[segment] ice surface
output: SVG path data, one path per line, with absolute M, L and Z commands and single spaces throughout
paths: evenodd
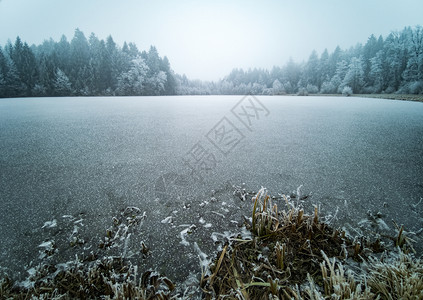
M 246 201 L 245 193 L 267 186 L 270 195 L 286 194 L 313 195 L 300 203 L 307 209 L 319 204 L 322 215 L 330 215 L 332 224 L 343 226 L 354 236 L 361 234 L 357 224 L 363 219 L 364 228 L 388 230 L 392 219 L 405 226 L 408 231 L 420 233 L 423 223 L 421 219 L 423 164 L 422 152 L 423 138 L 423 104 L 378 100 L 317 97 L 260 97 L 260 101 L 272 112 L 266 120 L 256 120 L 252 131 L 236 123 L 245 138 L 233 152 L 223 155 L 203 138 L 223 116 L 232 116 L 231 109 L 241 97 L 160 97 L 32 99 L 2 99 L 0 106 L 1 141 L 0 146 L 0 227 L 4 235 L 0 248 L 0 266 L 9 268 L 13 274 L 26 274 L 22 268 L 38 261 L 39 252 L 48 249 L 39 245 L 54 240 L 60 252 L 48 259 L 73 258 L 77 251 L 87 256 L 105 241 L 106 229 L 115 228 L 109 240 L 117 244 L 107 249 L 111 254 L 139 253 L 141 240 L 150 250 L 142 262 L 144 267 L 162 266 L 164 273 L 185 278 L 198 270 L 198 254 L 194 248 L 195 242 L 209 258 L 230 235 L 242 232 L 242 238 L 251 238 L 242 226 L 244 219 L 251 221 L 251 201 Z M 193 179 L 183 162 L 197 141 L 218 158 L 218 165 L 200 182 Z M 129 229 L 114 222 L 124 212 L 138 225 Z M 366 213 L 369 209 L 374 213 L 380 211 L 384 218 L 368 219 Z M 155 185 L 158 178 L 173 179 L 162 186 Z M 188 234 L 190 225 L 196 225 L 197 229 Z M 160 223 L 172 217 L 173 224 Z M 273 204 L 283 200 L 273 199 Z M 238 186 L 236 194 L 232 186 Z M 126 224 L 127 219 L 118 219 Z

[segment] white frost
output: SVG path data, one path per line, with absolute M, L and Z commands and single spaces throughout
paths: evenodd
M 173 222 L 173 217 L 171 216 L 166 217 L 165 219 L 161 220 L 161 223 L 166 224 L 174 223 Z
M 49 221 L 45 222 L 43 226 L 41 227 L 44 228 L 53 228 L 57 226 L 57 220 L 55 219 L 51 220 L 53 221 Z
M 47 241 L 42 243 L 37 247 L 44 248 L 47 250 L 49 250 L 53 249 L 54 242 L 52 241 Z

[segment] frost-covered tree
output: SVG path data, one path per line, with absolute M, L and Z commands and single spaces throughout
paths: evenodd
M 319 86 L 321 85 L 320 72 L 319 59 L 316 51 L 314 50 L 313 50 L 304 68 L 303 76 L 302 80 L 304 85 L 308 85 Z
M 24 96 L 27 90 L 27 86 L 23 83 L 19 75 L 18 71 L 14 62 L 11 58 L 10 55 L 12 47 L 11 45 L 8 45 L 8 49 L 3 53 L 0 48 L 0 71 L 3 77 L 3 82 L 4 84 L 2 88 L 2 93 L 0 97 L 20 97 Z
M 403 74 L 404 81 L 402 84 L 402 91 L 409 93 L 423 93 L 423 29 L 421 26 L 417 26 L 414 30 L 409 29 L 409 40 L 407 49 L 409 54 L 409 56 L 406 67 Z
M 133 58 L 130 70 L 120 75 L 118 78 L 117 94 L 122 95 L 144 95 L 144 88 L 147 81 L 147 73 L 149 69 L 145 61 L 140 57 L 138 57 L 134 59 Z
M 282 84 L 278 79 L 275 79 L 272 85 L 272 94 L 275 95 L 285 94 L 284 86 Z
M 406 67 L 408 54 L 407 51 L 407 35 L 408 35 L 405 31 L 401 33 L 394 32 L 389 35 L 385 42 L 385 48 L 387 67 L 386 72 L 388 72 L 389 76 L 388 86 L 386 90 L 389 93 L 397 91 L 400 86 L 403 79 L 402 75 Z
M 385 78 L 386 74 L 384 72 L 384 53 L 381 49 L 376 55 L 376 56 L 370 59 L 371 64 L 370 68 L 369 79 L 369 83 L 372 87 L 370 92 L 375 93 L 379 93 L 384 89 L 385 85 Z
M 323 82 L 327 80 L 328 76 L 329 78 L 333 75 L 331 75 L 330 61 L 329 57 L 329 53 L 327 49 L 325 49 L 321 55 L 319 62 L 319 71 L 318 75 L 319 79 L 319 84 L 318 88 L 320 89 Z
M 87 41 L 82 31 L 77 28 L 70 44 L 64 35 L 57 43 L 51 39 L 45 41 L 39 46 L 29 46 L 18 37 L 14 44 L 9 43 L 0 49 L 1 88 L 0 97 L 43 96 L 56 96 L 57 68 L 66 74 L 72 90 L 72 95 L 131 95 L 135 94 L 150 95 L 194 94 L 244 94 L 248 93 L 267 94 L 279 93 L 280 89 L 289 94 L 298 93 L 300 86 L 304 92 L 341 93 L 346 85 L 350 86 L 355 92 L 372 93 L 378 92 L 423 93 L 423 82 L 422 27 L 418 26 L 414 28 L 408 27 L 399 32 L 393 32 L 384 39 L 381 35 L 377 40 L 374 35 L 370 36 L 365 45 L 358 44 L 346 50 L 336 47 L 331 54 L 327 49 L 319 56 L 314 50 L 306 63 L 297 63 L 290 59 L 285 65 L 273 67 L 271 71 L 256 68 L 247 70 L 235 69 L 220 81 L 212 82 L 192 80 L 174 73 L 167 57 L 161 58 L 156 48 L 152 47 L 147 51 L 139 51 L 135 44 L 126 42 L 120 48 L 109 35 L 106 40 L 101 40 L 92 33 Z M 138 76 L 133 62 L 140 56 L 148 68 L 145 76 Z
M 72 85 L 68 77 L 63 71 L 58 68 L 56 72 L 56 78 L 54 82 L 54 90 L 56 95 L 59 96 L 68 96 L 72 95 L 73 89 L 72 90 Z
M 22 43 L 21 39 L 17 36 L 14 46 L 9 47 L 9 54 L 15 66 L 20 79 L 21 84 L 25 86 L 26 92 L 25 90 L 24 94 L 31 95 L 32 88 L 33 88 L 37 79 L 38 74 L 37 70 L 37 66 L 35 57 L 32 51 L 29 47 L 27 43 Z
M 151 95 L 158 95 L 162 94 L 165 90 L 165 86 L 167 78 L 166 73 L 162 71 L 160 71 L 150 77 L 147 77 L 146 82 L 146 84 L 149 88 L 148 94 Z
M 3 76 L 2 72 L 0 68 L 0 98 L 4 97 L 5 91 L 5 85 L 6 81 L 4 79 L 4 74 Z
M 354 93 L 353 92 L 352 88 L 348 86 L 344 86 L 342 91 L 342 95 L 346 96 L 350 96 Z
M 342 87 L 348 86 L 352 88 L 353 93 L 359 93 L 361 92 L 363 87 L 364 87 L 364 72 L 363 67 L 362 58 L 353 57 L 349 65 L 348 70 L 342 82 Z

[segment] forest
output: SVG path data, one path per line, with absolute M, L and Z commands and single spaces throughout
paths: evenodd
M 18 37 L 13 45 L 11 42 L 0 48 L 0 97 L 87 96 L 109 96 L 162 95 L 236 95 L 241 94 L 272 95 L 295 94 L 301 95 L 316 94 L 375 94 L 382 93 L 423 94 L 423 27 L 417 25 L 415 28 L 407 27 L 400 31 L 392 32 L 386 37 L 371 35 L 365 44 L 359 44 L 343 51 L 338 45 L 332 52 L 325 50 L 320 55 L 314 50 L 305 62 L 296 62 L 291 59 L 283 66 L 275 66 L 270 70 L 256 68 L 246 70 L 234 68 L 230 74 L 218 81 L 209 81 L 193 80 L 174 72 L 167 57 L 160 57 L 157 49 L 152 45 L 148 51 L 140 51 L 134 43 L 124 43 L 122 47 L 118 46 L 110 35 L 105 41 L 98 39 L 93 32 L 87 39 L 82 31 L 77 28 L 71 42 L 63 35 L 58 43 L 51 39 L 45 41 L 40 45 L 29 45 Z

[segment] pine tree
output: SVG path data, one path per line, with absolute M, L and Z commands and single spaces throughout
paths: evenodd
M 145 90 L 144 90 L 147 78 L 148 67 L 145 62 L 141 57 L 132 60 L 132 64 L 130 70 L 126 72 L 119 76 L 118 81 L 117 94 L 122 95 L 128 95 L 132 96 L 139 95 L 145 95 Z
M 346 74 L 342 83 L 343 87 L 347 86 L 351 87 L 353 93 L 359 93 L 361 92 L 363 87 L 364 87 L 364 74 L 362 58 L 353 57 L 349 65 L 348 70 Z
M 58 68 L 56 72 L 56 77 L 54 83 L 55 95 L 60 96 L 71 96 L 73 91 L 71 83 L 68 77 L 63 71 Z
M 385 82 L 386 84 L 385 76 L 388 74 L 385 74 L 384 69 L 384 53 L 381 49 L 379 52 L 377 52 L 376 56 L 370 59 L 371 64 L 369 76 L 369 83 L 373 88 L 372 92 L 376 93 L 380 93 L 385 87 Z

